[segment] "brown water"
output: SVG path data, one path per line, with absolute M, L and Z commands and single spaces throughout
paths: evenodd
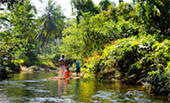
M 152 103 L 167 103 L 169 102 L 165 99 L 160 99 L 143 91 L 141 86 L 123 85 L 121 83 L 117 82 L 98 82 L 94 80 L 76 79 L 78 80 L 61 80 L 57 81 L 51 80 L 47 80 L 46 78 L 54 76 L 58 76 L 57 75 L 56 73 L 29 73 L 25 74 L 21 73 L 19 74 L 14 74 L 14 78 L 4 81 L 0 82 L 0 103 Z

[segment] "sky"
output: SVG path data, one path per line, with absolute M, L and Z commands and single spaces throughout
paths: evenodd
M 61 5 L 61 9 L 63 12 L 65 16 L 69 18 L 69 17 L 73 17 L 75 16 L 71 16 L 72 11 L 70 1 L 72 0 L 55 0 L 53 1 L 57 1 L 58 4 Z M 31 2 L 35 5 L 38 10 L 41 10 L 43 6 L 44 8 L 45 4 L 40 3 L 39 0 L 31 0 Z M 98 4 L 101 0 L 93 0 L 93 1 L 97 6 Z M 124 0 L 124 2 L 130 3 L 133 1 L 131 0 Z M 120 0 L 111 0 L 109 1 L 114 1 L 118 6 L 118 1 Z M 41 14 L 42 13 L 37 14 L 40 16 Z M 46 2 L 49 0 L 44 0 Z

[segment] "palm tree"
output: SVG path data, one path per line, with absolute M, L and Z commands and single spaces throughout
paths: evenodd
M 63 24 L 65 16 L 63 16 L 60 9 L 61 9 L 61 6 L 57 5 L 55 1 L 54 3 L 53 0 L 48 0 L 48 5 L 44 8 L 42 12 L 43 12 L 43 14 L 40 19 L 40 23 L 42 23 L 41 31 L 37 36 L 37 37 L 41 43 L 41 47 L 43 47 L 43 46 L 48 44 L 49 43 L 51 42 L 49 41 L 54 41 L 55 39 L 60 38 L 61 40 L 62 35 L 61 37 L 61 32 L 63 28 Z

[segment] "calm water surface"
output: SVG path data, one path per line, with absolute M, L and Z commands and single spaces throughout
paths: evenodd
M 61 80 L 57 81 L 51 80 L 47 80 L 46 78 L 54 76 L 58 76 L 57 75 L 56 73 L 31 73 L 23 74 L 25 73 L 21 73 L 19 74 L 14 74 L 14 78 L 4 81 L 0 82 L 0 103 L 152 103 L 167 103 L 169 102 L 165 99 L 160 99 L 152 95 L 147 94 L 146 92 L 142 91 L 142 87 L 140 86 L 123 85 L 118 82 L 99 82 L 92 80 L 79 79 L 75 80 Z

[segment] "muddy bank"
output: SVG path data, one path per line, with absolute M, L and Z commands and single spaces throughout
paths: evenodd
M 50 67 L 49 66 L 41 65 L 33 65 L 28 67 L 21 64 L 20 65 L 20 72 L 50 72 L 55 71 L 53 72 L 58 72 L 59 69 Z

